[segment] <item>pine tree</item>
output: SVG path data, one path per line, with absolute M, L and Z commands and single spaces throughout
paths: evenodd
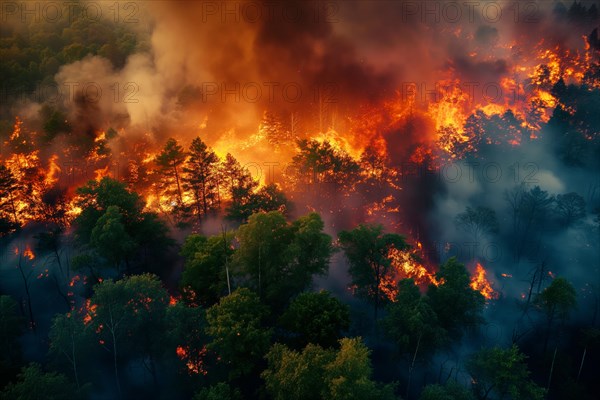
M 218 191 L 219 190 L 217 169 L 219 160 L 217 155 L 198 137 L 193 140 L 189 149 L 188 158 L 183 169 L 185 175 L 182 177 L 184 189 L 192 191 L 195 201 L 196 212 L 199 218 L 214 209 L 218 207 L 219 200 Z

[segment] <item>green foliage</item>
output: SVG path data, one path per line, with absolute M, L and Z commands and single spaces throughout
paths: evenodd
M 325 399 L 340 400 L 359 400 L 370 399 L 374 400 L 393 399 L 395 398 L 392 385 L 381 386 L 371 379 L 372 369 L 370 359 L 370 350 L 365 346 L 360 338 L 345 338 L 340 340 L 340 348 L 336 355 L 335 359 L 327 365 L 325 375 L 328 382 Z
M 453 336 L 460 337 L 463 330 L 477 325 L 482 322 L 482 313 L 485 302 L 483 295 L 470 287 L 470 277 L 464 265 L 458 262 L 453 256 L 440 266 L 439 270 L 436 274 L 436 278 L 443 283 L 438 286 L 430 285 L 427 294 L 430 300 L 430 305 L 437 316 L 441 326 Z
M 143 202 L 138 194 L 127 190 L 125 184 L 106 177 L 99 181 L 90 181 L 85 185 L 77 189 L 78 199 L 76 205 L 83 209 L 74 221 L 75 229 L 75 236 L 79 244 L 94 251 L 112 265 L 117 265 L 122 261 L 129 263 L 133 260 L 151 271 L 163 267 L 162 263 L 169 248 L 174 243 L 168 236 L 168 230 L 165 224 L 159 220 L 156 214 L 143 211 Z
M 209 387 L 201 389 L 193 398 L 193 400 L 241 400 L 242 398 L 241 393 L 236 389 L 231 387 L 226 383 L 221 382 Z
M 55 372 L 44 372 L 39 364 L 32 363 L 23 368 L 21 372 L 18 376 L 18 381 L 7 385 L 0 394 L 1 399 L 11 400 L 15 399 L 22 400 L 58 400 L 71 399 L 75 400 L 84 398 L 83 393 L 77 390 L 74 384 L 63 375 Z
M 529 377 L 529 372 L 526 362 L 526 356 L 520 352 L 517 346 L 513 345 L 510 349 L 497 348 L 483 349 L 471 356 L 466 365 L 467 370 L 473 379 L 475 392 L 478 399 L 484 399 L 493 398 L 498 399 L 509 398 L 515 400 L 531 400 L 542 399 L 544 395 L 544 390 L 535 384 Z
M 335 351 L 327 350 L 317 345 L 309 344 L 300 352 L 292 350 L 281 344 L 274 344 L 266 356 L 268 367 L 262 374 L 268 393 L 276 400 L 288 400 L 321 399 L 327 388 L 326 373 L 327 367 L 335 358 Z
M 396 343 L 401 354 L 428 355 L 435 351 L 437 346 L 444 342 L 446 334 L 445 330 L 439 326 L 437 315 L 429 304 L 428 298 L 422 295 L 412 279 L 404 279 L 398 283 L 398 295 L 395 301 L 387 306 L 388 313 L 382 321 L 386 335 Z
M 166 310 L 169 303 L 169 296 L 156 276 L 148 274 L 130 276 L 118 281 L 106 280 L 95 286 L 89 309 L 91 314 L 90 326 L 98 335 L 98 340 L 102 341 L 106 349 L 112 353 L 115 358 L 121 357 L 121 353 L 140 354 L 150 356 L 160 353 L 164 337 Z
M 362 224 L 351 231 L 340 231 L 339 236 L 340 243 L 350 264 L 349 272 L 352 277 L 352 285 L 357 295 L 373 302 L 376 316 L 380 304 L 388 300 L 386 296 L 381 292 L 380 287 L 381 282 L 388 272 L 391 266 L 391 261 L 388 254 L 391 249 L 405 250 L 409 247 L 401 235 L 389 233 L 383 233 L 383 225 L 368 225 Z
M 420 396 L 420 400 L 475 400 L 475 398 L 470 390 L 456 383 L 450 382 L 444 385 L 434 384 L 425 386 Z
M 39 85 L 45 85 L 52 81 L 60 66 L 77 61 L 88 55 L 97 55 L 107 58 L 114 67 L 120 68 L 125 65 L 126 58 L 142 46 L 138 40 L 141 32 L 132 33 L 130 24 L 113 21 L 113 18 L 100 18 L 92 21 L 82 9 L 83 5 L 59 5 L 61 16 L 51 21 L 40 21 L 39 9 L 35 12 L 37 16 L 30 14 L 21 22 L 21 14 L 17 12 L 13 14 L 8 13 L 3 25 L 2 38 L 0 42 L 0 73 L 3 78 L 3 88 L 9 95 L 20 96 L 27 94 L 34 94 Z M 12 23 L 16 19 L 19 23 Z
M 213 338 L 207 347 L 216 352 L 222 361 L 228 365 L 231 379 L 247 374 L 254 370 L 268 349 L 271 332 L 263 326 L 263 321 L 268 314 L 268 308 L 260 303 L 258 296 L 247 288 L 238 288 L 232 294 L 222 298 L 219 303 L 208 309 L 206 317 L 208 322 L 207 333 Z
M 576 307 L 577 301 L 577 294 L 575 288 L 564 278 L 555 278 L 549 286 L 540 293 L 536 298 L 536 303 L 546 314 L 549 320 L 552 320 L 555 316 L 563 320 L 567 318 L 571 310 Z
M 222 235 L 217 235 L 207 238 L 200 235 L 189 235 L 182 248 L 182 253 L 186 259 L 181 284 L 185 296 L 188 301 L 208 307 L 216 303 L 227 290 L 226 264 L 233 253 L 232 244 L 233 234 L 229 233 Z
M 371 379 L 372 370 L 367 347 L 358 339 L 341 339 L 339 350 L 326 349 L 310 343 L 300 352 L 288 349 L 285 345 L 277 344 L 273 345 L 267 355 L 268 367 L 262 374 L 268 392 L 275 400 L 328 399 L 342 400 L 361 399 L 395 399 L 393 386 L 389 385 L 385 386 L 380 385 Z
M 16 372 L 16 368 L 20 360 L 21 350 L 18 339 L 23 330 L 24 324 L 24 320 L 18 313 L 18 306 L 15 300 L 6 295 L 0 295 L 0 344 L 1 348 L 0 353 L 0 370 L 2 376 L 0 383 L 6 383 L 5 379 L 9 378 L 10 369 L 14 369 L 13 374 Z
M 330 236 L 323 232 L 323 223 L 319 215 L 315 213 L 302 217 L 290 224 L 285 219 L 280 212 L 270 212 L 263 214 L 255 214 L 250 217 L 247 223 L 241 226 L 238 231 L 239 247 L 234 256 L 234 260 L 240 271 L 251 279 L 251 284 L 266 303 L 277 309 L 283 309 L 290 298 L 304 290 L 310 285 L 313 274 L 324 274 L 327 270 L 332 249 Z
M 97 221 L 92 231 L 90 239 L 90 245 L 96 249 L 100 254 L 110 262 L 118 266 L 122 260 L 126 260 L 131 256 L 137 245 L 131 236 L 127 233 L 122 221 L 123 216 L 117 206 L 110 206 L 102 216 Z
M 96 342 L 94 336 L 80 318 L 76 318 L 73 314 L 57 314 L 52 321 L 49 336 L 50 343 L 49 352 L 57 361 L 62 361 L 68 363 L 73 374 L 73 378 L 79 387 L 79 380 L 80 382 L 79 370 L 84 361 L 86 361 L 86 351 L 90 343 Z
M 280 320 L 283 327 L 293 334 L 292 341 L 297 347 L 302 348 L 310 343 L 326 347 L 331 347 L 337 344 L 342 335 L 342 332 L 348 329 L 350 325 L 350 315 L 349 308 L 334 297 L 327 291 L 322 291 L 318 293 L 303 293 L 293 300 L 289 307 L 282 316 Z

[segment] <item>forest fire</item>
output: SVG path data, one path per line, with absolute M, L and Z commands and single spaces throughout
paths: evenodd
M 471 288 L 475 290 L 480 292 L 487 300 L 496 299 L 499 297 L 499 293 L 495 291 L 486 276 L 487 272 L 481 264 L 477 261 L 475 270 L 471 279 Z
M 6 4 L 0 37 L 2 108 L 0 112 L 0 256 L 2 323 L 6 328 L 0 398 L 17 398 L 35 378 L 63 398 L 338 398 L 349 389 L 377 398 L 502 397 L 501 376 L 514 398 L 557 398 L 568 392 L 590 399 L 598 390 L 593 366 L 600 300 L 594 279 L 598 255 L 600 118 L 600 3 L 568 0 L 520 2 L 351 2 L 343 1 L 119 2 L 103 4 L 76 0 L 84 14 L 45 22 L 54 4 Z M 89 8 L 110 7 L 90 24 Z M 461 12 L 456 21 L 449 19 L 452 10 Z M 58 92 L 49 98 L 45 85 Z

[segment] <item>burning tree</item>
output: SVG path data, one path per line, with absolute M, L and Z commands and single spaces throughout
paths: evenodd
M 219 160 L 215 152 L 210 149 L 198 136 L 192 142 L 189 149 L 188 158 L 183 169 L 185 175 L 182 177 L 184 189 L 189 190 L 193 193 L 194 203 L 198 218 L 205 216 L 211 211 L 220 207 L 218 164 Z
M 401 235 L 390 233 L 383 233 L 383 225 L 360 225 L 351 231 L 343 231 L 339 233 L 340 244 L 344 250 L 350 264 L 349 272 L 352 277 L 352 287 L 356 294 L 367 299 L 373 303 L 375 320 L 377 319 L 378 311 L 381 303 L 389 301 L 382 289 L 382 283 L 389 275 L 392 263 L 388 255 L 391 248 L 405 250 L 409 248 Z

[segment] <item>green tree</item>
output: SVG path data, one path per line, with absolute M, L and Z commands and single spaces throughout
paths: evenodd
M 547 322 L 546 333 L 544 344 L 544 352 L 546 350 L 551 330 L 556 319 L 559 319 L 563 324 L 568 317 L 570 312 L 576 307 L 577 301 L 577 294 L 575 288 L 564 278 L 557 278 L 535 298 L 535 303 L 546 315 Z
M 174 361 L 176 354 L 180 357 L 176 362 L 180 364 L 182 369 L 189 373 L 200 374 L 205 374 L 208 372 L 206 362 L 207 350 L 206 346 L 209 341 L 206 331 L 206 315 L 204 309 L 200 307 L 190 307 L 182 302 L 178 302 L 168 307 L 166 314 L 166 334 L 167 342 L 163 347 L 166 354 L 166 359 Z
M 83 393 L 77 390 L 74 384 L 68 380 L 66 376 L 53 372 L 44 372 L 39 364 L 32 363 L 23 368 L 21 372 L 18 376 L 18 381 L 7 385 L 0 394 L 1 399 L 11 400 L 15 399 L 24 400 L 58 400 L 71 399 L 75 400 L 84 398 Z
M 114 265 L 118 270 L 121 263 L 124 261 L 129 271 L 129 259 L 133 254 L 137 246 L 134 240 L 126 231 L 123 221 L 123 216 L 117 206 L 110 206 L 102 216 L 97 221 L 92 231 L 90 239 L 90 245 L 96 249 L 101 256 Z
M 276 400 L 312 399 L 357 400 L 367 399 L 378 400 L 395 399 L 393 385 L 381 385 L 371 379 L 372 369 L 368 349 L 362 342 L 360 338 L 354 339 L 340 339 L 338 350 L 326 349 L 314 344 L 309 344 L 301 351 L 291 350 L 284 345 L 278 344 L 273 345 L 266 357 L 269 365 L 262 374 L 266 384 L 267 392 Z
M 232 244 L 234 234 L 229 233 L 221 235 L 217 235 L 207 238 L 200 235 L 189 235 L 182 248 L 182 254 L 186 257 L 181 283 L 184 295 L 189 302 L 200 304 L 206 308 L 215 304 L 228 288 L 227 274 L 228 262 L 233 253 Z
M 99 181 L 90 181 L 85 185 L 77 189 L 78 199 L 76 204 L 82 211 L 74 221 L 75 231 L 75 238 L 84 251 L 99 253 L 89 255 L 88 260 L 103 256 L 101 248 L 106 248 L 108 257 L 131 255 L 127 262 L 135 261 L 138 266 L 152 270 L 164 267 L 169 247 L 173 245 L 173 241 L 168 236 L 168 229 L 155 213 L 142 211 L 144 205 L 138 193 L 128 191 L 124 183 L 108 178 L 104 178 Z M 110 243 L 109 237 L 113 234 L 124 239 L 124 246 L 117 243 Z M 107 249 L 112 245 L 118 245 L 116 255 L 113 249 Z M 94 242 L 92 244 L 92 232 L 97 228 Z M 134 243 L 134 249 L 128 248 Z M 112 209 L 108 211 L 109 207 L 117 207 Z M 116 229 L 104 230 L 112 227 Z
M 163 184 L 168 194 L 175 193 L 179 208 L 180 207 L 184 207 L 183 196 L 180 173 L 180 169 L 185 161 L 186 157 L 183 147 L 179 145 L 176 139 L 170 138 L 167 141 L 160 154 L 156 157 L 155 161 L 159 168 L 163 180 Z M 175 185 L 175 190 L 173 190 L 173 185 Z
M 217 169 L 219 160 L 216 154 L 198 137 L 192 140 L 190 147 L 187 160 L 183 169 L 184 175 L 182 178 L 184 189 L 189 190 L 193 193 L 196 211 L 199 218 L 206 215 L 212 210 L 218 208 L 219 204 L 219 196 L 218 194 L 219 186 Z
M 263 214 L 255 214 L 250 217 L 247 223 L 241 226 L 238 231 L 239 247 L 234 256 L 234 261 L 241 271 L 251 279 L 251 285 L 255 287 L 261 298 L 274 309 L 283 309 L 290 298 L 299 293 L 309 286 L 314 274 L 324 274 L 327 270 L 332 249 L 330 236 L 323 232 L 324 225 L 319 215 L 314 212 L 289 224 L 280 212 L 270 212 Z
M 429 304 L 427 297 L 422 296 L 418 288 L 412 279 L 404 279 L 398 283 L 398 295 L 395 302 L 387 306 L 388 313 L 382 322 L 384 326 L 386 335 L 392 339 L 398 347 L 401 354 L 411 354 L 411 362 L 409 366 L 409 373 L 406 392 L 406 397 L 409 396 L 411 379 L 415 363 L 419 354 L 429 355 L 435 351 L 436 347 L 444 341 L 446 332 L 439 325 L 436 314 Z
M 439 285 L 430 285 L 427 292 L 431 306 L 437 316 L 441 326 L 453 336 L 460 337 L 463 330 L 477 325 L 482 322 L 482 313 L 485 302 L 483 295 L 470 287 L 470 277 L 464 265 L 458 262 L 453 256 L 441 265 L 436 275 Z
M 375 319 L 377 319 L 378 311 L 381 303 L 388 300 L 380 289 L 381 282 L 388 273 L 391 266 L 391 261 L 388 254 L 391 249 L 406 250 L 408 246 L 401 235 L 389 233 L 384 233 L 382 225 L 361 225 L 351 231 L 340 231 L 339 236 L 340 243 L 350 264 L 349 271 L 352 278 L 352 284 L 356 294 L 373 302 Z
M 1 374 L 0 383 L 5 384 L 7 379 L 18 371 L 18 365 L 20 361 L 21 354 L 21 350 L 18 339 L 23 330 L 24 324 L 24 319 L 18 313 L 18 306 L 15 300 L 6 295 L 0 295 L 0 342 L 1 346 L 0 355 L 0 370 Z
M 327 390 L 323 398 L 335 400 L 362 400 L 366 399 L 379 400 L 395 399 L 393 385 L 381 385 L 371 379 L 372 372 L 372 368 L 370 360 L 370 350 L 365 346 L 360 338 L 345 338 L 340 340 L 340 348 L 336 355 L 335 359 L 326 367 Z
M 309 343 L 301 352 L 294 351 L 281 344 L 274 344 L 266 356 L 268 367 L 261 375 L 265 381 L 267 392 L 276 400 L 284 400 L 325 399 L 324 395 L 327 390 L 328 383 L 326 378 L 327 366 L 332 363 L 335 358 L 335 351 L 324 349 L 317 345 Z
M 281 325 L 292 334 L 292 341 L 298 348 L 302 348 L 310 343 L 319 345 L 325 348 L 335 346 L 342 336 L 342 332 L 350 328 L 350 315 L 349 308 L 334 297 L 327 291 L 322 291 L 318 293 L 303 293 L 293 300 L 288 308 L 281 317 Z
M 206 388 L 201 389 L 193 398 L 193 400 L 242 400 L 242 397 L 239 391 L 226 383 L 220 382 L 216 384 Z
M 229 369 L 229 375 L 231 379 L 245 375 L 254 370 L 268 349 L 271 335 L 271 331 L 263 326 L 263 321 L 268 314 L 268 308 L 260 303 L 258 296 L 247 288 L 238 288 L 229 295 L 220 299 L 219 303 L 208 309 L 206 317 L 208 322 L 207 333 L 212 337 L 212 341 L 208 344 L 208 348 L 216 352 Z
M 444 385 L 432 384 L 425 386 L 419 399 L 422 400 L 474 400 L 475 398 L 470 390 L 456 383 L 450 382 Z
M 543 398 L 544 390 L 535 384 L 529 377 L 530 373 L 527 367 L 525 355 L 520 352 L 517 346 L 513 345 L 510 349 L 497 348 L 483 349 L 472 355 L 467 362 L 466 367 L 473 380 L 474 390 L 477 398 L 481 400 L 492 399 L 534 400 Z
M 112 354 L 114 372 L 117 388 L 121 393 L 119 373 L 119 362 L 126 354 L 142 356 L 144 360 L 148 360 L 150 372 L 156 381 L 156 371 L 155 366 L 156 356 L 160 353 L 164 337 L 166 309 L 169 303 L 169 296 L 156 276 L 146 274 L 127 277 L 119 281 L 106 280 L 94 287 L 94 292 L 88 308 L 90 316 L 90 327 L 97 333 L 100 343 Z
M 49 349 L 50 354 L 57 359 L 66 361 L 69 365 L 72 371 L 75 382 L 78 388 L 80 388 L 80 367 L 84 359 L 86 346 L 90 342 L 94 340 L 89 331 L 81 319 L 77 318 L 71 313 L 66 314 L 59 314 L 54 317 L 50 330 L 49 335 L 50 344 Z

